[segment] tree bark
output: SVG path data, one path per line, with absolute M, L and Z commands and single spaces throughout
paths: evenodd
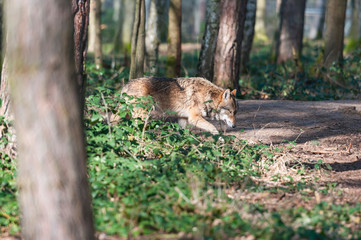
M 85 63 L 87 52 L 87 35 L 89 22 L 90 0 L 72 0 L 72 5 L 74 24 L 74 40 L 75 62 L 76 72 L 79 94 L 81 105 L 80 104 L 82 110 L 84 106 L 85 90 L 86 84 Z
M 13 119 L 11 112 L 10 99 L 10 92 L 8 80 L 7 61 L 7 55 L 5 50 L 5 52 L 3 62 L 1 75 L 0 94 L 1 103 L 0 112 L 0 116 L 4 116 L 6 119 L 11 120 Z M 6 49 L 6 47 L 3 48 Z
M 102 50 L 101 29 L 101 1 L 99 0 L 91 0 L 90 12 L 89 21 L 89 37 L 88 52 L 94 53 L 94 57 L 96 66 L 98 69 L 102 67 L 102 63 L 103 55 Z
M 137 0 L 136 3 L 135 19 L 133 28 L 132 45 L 131 47 L 132 53 L 131 59 L 130 74 L 129 78 L 132 79 L 142 77 L 144 76 L 144 69 L 145 47 L 145 0 Z
M 220 10 L 220 0 L 207 0 L 206 17 L 206 22 L 204 35 L 198 63 L 198 76 L 211 80 L 213 79 L 214 69 L 214 56 L 216 48 L 219 28 Z
M 318 25 L 316 37 L 316 39 L 322 39 L 323 37 L 324 28 L 325 24 L 325 20 L 326 10 L 327 0 L 322 0 L 321 13 L 320 19 Z
M 282 0 L 280 13 L 281 17 L 279 38 L 278 38 L 276 51 L 277 59 L 277 63 L 281 63 L 290 59 L 299 58 L 301 54 L 302 48 L 303 32 L 304 24 L 304 20 L 306 0 L 300 0 L 296 1 L 290 0 Z
M 265 42 L 268 41 L 268 38 L 266 30 L 266 0 L 257 0 L 256 18 L 255 27 L 255 38 Z
M 182 4 L 182 0 L 170 0 L 169 13 L 168 37 L 168 50 L 166 64 L 166 73 L 167 77 L 176 77 L 180 76 L 181 64 L 181 38 Z
M 240 69 L 241 73 L 245 71 L 248 67 L 248 64 L 254 36 L 255 30 L 256 11 L 257 7 L 257 0 L 248 0 L 247 4 L 246 17 L 244 26 L 243 35 L 241 54 L 241 60 Z
M 67 1 L 51 0 L 46 1 L 38 0 L 13 0 L 7 1 L 5 10 L 8 35 L 7 56 L 11 95 L 16 129 L 19 156 L 18 161 L 18 177 L 19 197 L 21 213 L 22 234 L 25 239 L 29 240 L 54 239 L 83 240 L 94 239 L 94 232 L 86 167 L 86 157 L 84 135 L 82 124 L 82 114 L 80 106 L 79 89 L 74 79 L 76 75 L 74 52 L 73 22 L 71 5 Z
M 219 86 L 226 88 L 232 88 L 239 89 L 239 71 L 241 52 L 241 47 L 244 23 L 245 19 L 247 0 L 223 0 L 221 3 L 221 10 L 220 25 L 214 62 L 214 82 Z
M 358 0 L 352 0 L 351 3 L 352 13 L 352 17 L 351 28 L 350 30 L 348 44 L 347 44 L 349 49 L 353 49 L 357 47 L 359 45 L 361 37 L 361 2 Z
M 166 8 L 166 0 L 151 0 L 150 4 L 149 15 L 147 19 L 146 36 L 145 42 L 146 44 L 146 52 L 145 71 L 151 73 L 153 76 L 157 74 L 158 70 L 157 67 L 159 51 L 159 45 L 161 41 L 161 32 L 163 21 L 162 23 L 161 15 L 164 8 Z
M 124 65 L 128 67 L 130 66 L 129 59 L 130 54 L 131 56 L 131 41 L 133 33 L 133 28 L 135 13 L 135 5 L 136 1 L 132 0 L 115 0 L 120 2 L 120 9 L 118 19 L 118 27 L 114 36 L 114 52 L 119 52 L 123 54 L 124 58 Z
M 343 50 L 344 32 L 344 28 L 346 12 L 347 1 L 332 0 L 328 0 L 327 6 L 326 19 L 326 28 L 324 36 L 325 45 L 324 58 L 324 67 L 328 68 L 335 62 L 340 66 L 343 59 Z

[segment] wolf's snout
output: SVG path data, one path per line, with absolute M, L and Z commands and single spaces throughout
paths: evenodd
M 237 126 L 234 124 L 233 123 L 231 127 L 234 128 Z

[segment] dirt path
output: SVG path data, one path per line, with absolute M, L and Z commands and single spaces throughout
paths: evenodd
M 313 167 L 320 159 L 324 163 L 332 167 L 332 171 L 325 174 L 320 174 L 320 183 L 337 182 L 339 187 L 344 193 L 344 200 L 348 202 L 361 202 L 361 101 L 329 101 L 313 102 L 291 101 L 251 100 L 239 100 L 239 112 L 237 115 L 238 125 L 236 129 L 227 134 L 235 134 L 238 138 L 245 139 L 250 143 L 262 142 L 276 148 L 289 147 L 292 140 L 298 144 L 287 148 L 287 151 L 281 151 L 279 158 L 283 161 L 290 161 L 302 164 L 307 167 Z

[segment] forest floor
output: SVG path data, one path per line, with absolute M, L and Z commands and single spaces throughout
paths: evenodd
M 323 186 L 329 183 L 337 183 L 336 189 L 341 190 L 333 199 L 320 199 L 320 196 L 316 196 L 315 201 L 323 200 L 338 203 L 361 202 L 361 101 L 319 101 L 315 102 L 301 101 L 255 100 L 240 100 L 237 118 L 237 128 L 226 133 L 236 135 L 239 139 L 244 139 L 252 144 L 260 142 L 271 146 L 271 148 L 278 149 L 275 159 L 279 164 L 270 169 L 269 174 L 265 174 L 265 183 L 274 184 L 266 178 L 278 174 L 296 177 L 296 173 L 292 174 L 292 165 L 302 165 L 308 168 L 314 168 L 318 163 L 322 163 L 321 169 L 327 166 L 332 171 L 313 171 L 317 175 L 318 183 Z M 278 204 L 280 199 L 286 196 L 275 196 L 262 199 L 268 202 Z M 287 204 L 302 204 L 298 201 L 293 201 L 300 196 L 287 196 Z
M 274 164 L 257 180 L 266 186 L 273 187 L 281 186 L 282 182 L 271 180 L 276 175 L 287 176 L 297 182 L 301 175 L 296 171 L 301 165 L 308 169 L 314 169 L 309 176 L 309 170 L 304 178 L 309 178 L 311 182 L 322 187 L 328 184 L 335 184 L 331 194 L 322 195 L 315 191 L 315 196 L 311 199 L 304 201 L 300 192 L 266 192 L 243 194 L 231 190 L 227 196 L 232 197 L 243 198 L 248 201 L 264 204 L 270 209 L 285 208 L 295 208 L 300 206 L 311 209 L 318 202 L 325 201 L 336 204 L 350 204 L 361 202 L 361 101 L 320 101 L 316 102 L 300 101 L 260 100 L 239 100 L 239 110 L 237 114 L 237 127 L 231 130 L 227 128 L 226 135 L 231 134 L 237 136 L 237 138 L 246 140 L 251 144 L 263 143 L 270 146 L 274 155 Z M 19 236 L 10 236 L 2 235 L 0 239 L 5 240 L 21 239 Z M 100 234 L 99 239 L 108 240 L 123 239 Z M 177 239 L 172 236 L 158 239 Z

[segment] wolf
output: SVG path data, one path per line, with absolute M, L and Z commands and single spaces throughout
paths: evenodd
M 207 80 L 199 77 L 185 78 L 173 78 L 151 77 L 147 77 L 132 80 L 124 86 L 121 93 L 128 95 L 133 95 L 139 97 L 151 95 L 157 107 L 163 111 L 167 111 L 175 112 L 180 126 L 184 128 L 189 124 L 213 134 L 220 134 L 214 125 L 207 121 L 204 117 L 208 117 L 213 120 L 220 120 L 226 123 L 227 127 L 235 128 L 236 124 L 237 102 L 235 98 L 236 94 L 236 89 L 232 91 L 219 87 Z

